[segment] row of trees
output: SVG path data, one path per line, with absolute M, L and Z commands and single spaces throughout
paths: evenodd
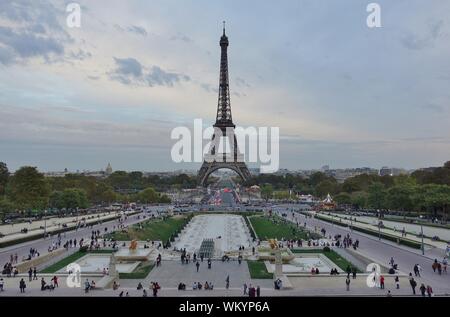
M 113 184 L 117 184 L 117 178 L 120 173 L 111 175 L 112 178 L 101 179 L 82 175 L 76 175 L 70 174 L 63 177 L 46 177 L 34 167 L 23 167 L 19 169 L 11 176 L 5 163 L 0 162 L 0 214 L 4 215 L 11 212 L 18 211 L 31 211 L 29 210 L 41 211 L 48 208 L 53 208 L 58 210 L 65 209 L 87 208 L 91 205 L 104 204 L 109 204 L 115 202 L 167 203 L 170 202 L 170 198 L 157 192 L 151 185 L 151 181 L 145 180 L 140 183 L 149 187 L 143 188 L 135 188 L 133 193 L 127 194 L 121 194 Z
M 384 210 L 427 212 L 447 218 L 450 207 L 450 162 L 446 162 L 442 167 L 414 171 L 411 175 L 383 176 L 368 174 L 363 174 L 346 179 L 343 183 L 339 183 L 332 177 L 320 172 L 314 173 L 309 179 L 298 175 L 260 175 L 249 180 L 246 185 L 261 184 L 261 194 L 263 199 L 276 198 L 282 199 L 289 197 L 289 189 L 295 193 L 310 194 L 323 198 L 330 193 L 338 204 L 345 205 L 352 205 L 357 208 L 368 208 Z

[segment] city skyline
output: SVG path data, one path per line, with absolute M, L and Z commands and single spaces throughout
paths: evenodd
M 431 4 L 418 1 L 381 1 L 383 28 L 370 30 L 366 24 L 366 3 L 355 1 L 344 2 L 288 1 L 277 7 L 254 1 L 244 3 L 195 1 L 182 6 L 176 1 L 114 3 L 81 1 L 81 28 L 70 29 L 66 25 L 65 1 L 11 1 L 0 4 L 0 156 L 12 171 L 26 164 L 47 171 L 64 170 L 103 169 L 109 161 L 116 170 L 164 171 L 199 168 L 200 164 L 190 163 L 176 164 L 170 161 L 170 130 L 179 125 L 192 127 L 193 118 L 202 118 L 206 127 L 213 123 L 216 110 L 219 62 L 219 41 L 223 20 L 227 20 L 227 33 L 230 39 L 229 53 L 231 102 L 235 124 L 243 126 L 280 126 L 280 169 L 319 169 L 324 165 L 340 168 L 368 166 L 378 168 L 385 166 L 412 169 L 441 165 L 450 158 L 450 97 L 448 90 L 450 67 L 449 23 L 445 13 L 450 4 L 440 0 Z

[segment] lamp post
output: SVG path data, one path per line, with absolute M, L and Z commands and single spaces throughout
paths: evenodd
M 44 239 L 45 239 L 47 234 L 46 227 L 46 217 L 47 211 L 45 208 L 44 213 Z
M 424 238 L 423 229 L 423 225 L 421 222 L 421 245 L 422 255 L 426 254 L 425 253 L 424 246 Z

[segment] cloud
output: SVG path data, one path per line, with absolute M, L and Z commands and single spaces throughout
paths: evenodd
M 172 41 L 181 41 L 187 43 L 192 43 L 193 41 L 192 39 L 184 34 L 180 33 L 176 33 L 178 34 L 173 36 L 169 39 Z
M 434 22 L 429 23 L 425 29 L 425 34 L 421 35 L 414 33 L 407 33 L 401 38 L 401 42 L 404 47 L 411 50 L 421 50 L 430 47 L 432 47 L 435 41 L 443 35 L 442 30 L 444 26 L 444 20 L 439 20 Z
M 134 58 L 119 58 L 113 57 L 116 64 L 116 69 L 109 73 L 110 79 L 121 82 L 122 84 L 129 85 L 143 85 L 152 87 L 155 86 L 160 86 L 173 87 L 175 83 L 183 81 L 191 81 L 190 77 L 186 75 L 166 71 L 158 66 L 153 66 L 148 68 L 143 66 L 139 61 Z
M 81 49 L 79 49 L 78 52 L 74 52 L 72 51 L 69 55 L 71 59 L 84 60 L 92 57 L 92 54 L 89 52 L 85 51 Z
M 203 89 L 207 92 L 209 93 L 213 92 L 217 94 L 219 91 L 217 87 L 213 87 L 213 86 L 207 83 L 202 83 L 201 82 L 200 87 Z
M 64 54 L 66 45 L 73 42 L 73 40 L 59 21 L 60 18 L 65 16 L 64 10 L 57 8 L 49 2 L 43 1 L 36 5 L 36 1 L 25 0 L 21 1 L 4 1 L 0 2 L 0 17 L 5 23 L 0 29 L 0 63 L 5 65 L 25 62 L 31 58 L 43 58 L 46 63 L 61 59 Z
M 64 54 L 64 46 L 53 38 L 40 36 L 32 33 L 27 32 L 27 30 L 13 30 L 12 28 L 0 26 L 0 43 L 5 47 L 10 49 L 21 58 L 28 58 L 38 56 L 43 56 L 47 61 L 51 54 L 60 55 Z
M 119 31 L 124 32 L 128 32 L 143 36 L 147 36 L 148 34 L 147 30 L 144 27 L 133 25 L 125 27 L 122 26 L 117 24 L 114 24 L 114 28 Z
M 440 105 L 434 104 L 426 104 L 421 106 L 422 109 L 428 110 L 432 112 L 439 113 L 443 113 L 444 111 L 444 107 Z
M 249 88 L 252 86 L 242 78 L 238 77 L 235 78 L 235 83 L 237 87 L 242 87 Z

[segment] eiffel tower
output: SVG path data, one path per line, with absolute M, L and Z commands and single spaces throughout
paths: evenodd
M 244 161 L 243 156 L 239 151 L 236 138 L 234 131 L 235 126 L 232 120 L 230 97 L 229 84 L 228 66 L 227 49 L 229 45 L 228 38 L 225 33 L 225 23 L 224 21 L 223 34 L 220 40 L 221 53 L 220 70 L 219 91 L 217 113 L 211 144 L 208 154 L 205 155 L 203 164 L 199 171 L 198 176 L 199 183 L 203 186 L 206 186 L 207 180 L 210 174 L 219 169 L 224 168 L 230 169 L 234 171 L 245 181 L 251 176 L 249 171 Z M 224 152 L 220 153 L 218 150 L 221 139 L 224 141 L 228 140 L 231 155 Z

